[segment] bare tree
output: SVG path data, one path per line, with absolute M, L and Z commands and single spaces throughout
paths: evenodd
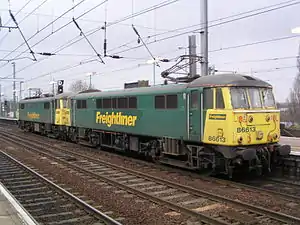
M 293 86 L 290 92 L 290 95 L 288 100 L 289 108 L 289 116 L 292 123 L 295 124 L 295 123 L 300 124 L 300 44 L 299 46 L 299 51 L 297 59 L 297 65 L 298 71 L 297 75 L 294 80 Z
M 83 91 L 89 90 L 90 89 L 88 84 L 85 81 L 81 80 L 76 80 L 78 81 L 74 81 L 71 85 L 69 89 L 71 91 L 77 93 Z M 94 88 L 92 84 L 91 90 L 92 89 Z

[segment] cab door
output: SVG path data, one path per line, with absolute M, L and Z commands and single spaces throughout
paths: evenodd
M 62 123 L 61 118 L 62 120 L 61 111 L 61 99 L 55 99 L 54 104 L 55 108 L 54 106 L 55 110 L 55 125 L 62 125 Z
M 188 91 L 187 104 L 187 109 L 188 116 L 187 114 L 188 120 L 187 124 L 188 134 L 188 139 L 192 141 L 195 141 L 200 142 L 201 140 L 202 132 L 202 125 L 201 120 L 202 122 L 202 116 L 201 111 L 202 113 L 201 107 L 202 109 L 201 98 L 201 91 L 198 89 L 192 89 Z
M 67 126 L 71 126 L 71 99 L 67 98 L 66 99 L 62 99 L 62 110 L 61 108 L 62 112 L 62 125 Z
M 56 115 L 55 122 L 56 125 L 71 126 L 71 108 L 70 110 L 71 104 L 71 99 L 63 98 L 59 99 L 56 99 L 56 110 L 55 117 Z

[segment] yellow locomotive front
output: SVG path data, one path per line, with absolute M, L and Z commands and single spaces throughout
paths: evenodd
M 212 147 L 217 151 L 221 153 L 227 160 L 226 170 L 239 166 L 243 166 L 250 169 L 255 169 L 260 175 L 263 169 L 270 170 L 275 161 L 281 156 L 289 155 L 291 150 L 290 146 L 285 145 L 283 146 L 278 144 L 280 137 L 280 112 L 277 108 L 271 85 L 267 86 L 251 85 L 250 83 L 246 86 L 242 86 L 229 84 L 222 87 L 210 87 L 213 91 L 214 101 L 212 109 L 206 109 L 205 124 L 203 139 L 203 143 Z

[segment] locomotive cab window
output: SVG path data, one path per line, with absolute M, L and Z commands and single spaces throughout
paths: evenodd
M 20 108 L 23 109 L 25 108 L 25 106 L 22 102 L 22 104 L 20 104 Z
M 55 107 L 56 109 L 60 109 L 60 99 L 56 99 L 55 102 Z
M 83 109 L 87 108 L 87 101 L 86 100 L 82 100 L 82 107 Z
M 276 105 L 275 100 L 272 90 L 273 89 L 268 88 L 265 88 L 261 90 L 263 102 L 264 107 L 274 107 L 275 109 Z
M 231 89 L 230 87 L 231 101 L 233 109 L 248 109 L 250 108 L 248 99 L 247 94 L 246 88 L 240 87 L 232 87 Z
M 196 90 L 193 90 L 191 93 L 191 108 L 195 109 L 198 108 L 199 94 L 200 93 Z
M 253 108 L 262 108 L 262 103 L 261 99 L 260 90 L 257 88 L 248 88 L 248 92 L 250 100 L 251 106 Z
M 67 108 L 68 107 L 67 103 L 67 99 L 63 99 L 63 108 Z
M 216 91 L 216 109 L 224 109 L 225 107 L 225 105 L 223 95 L 222 90 L 221 88 L 217 88 Z
M 209 88 L 205 88 L 203 91 L 203 95 L 204 109 L 213 109 L 214 105 L 213 107 L 213 100 L 214 98 L 213 93 L 213 89 Z

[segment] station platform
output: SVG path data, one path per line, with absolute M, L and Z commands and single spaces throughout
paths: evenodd
M 18 124 L 18 119 L 17 118 L 7 117 L 0 117 L 0 122 L 3 123 L 7 124 L 16 125 Z
M 0 225 L 38 225 L 38 224 L 27 212 L 18 202 L 2 184 L 0 181 Z
M 17 119 L 16 118 L 8 117 L 0 117 L 0 120 L 6 120 L 13 121 L 17 121 Z

